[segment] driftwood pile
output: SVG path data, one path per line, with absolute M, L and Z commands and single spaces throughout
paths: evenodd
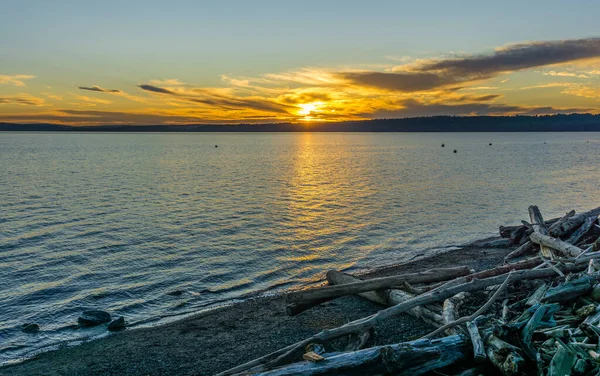
M 519 226 L 500 227 L 500 235 L 509 239 L 517 248 L 507 256 L 505 264 L 492 269 L 476 272 L 465 266 L 425 271 L 418 273 L 364 280 L 336 271 L 326 273 L 330 285 L 287 293 L 287 314 L 294 315 L 327 301 L 344 295 L 357 294 L 369 300 L 389 306 L 371 316 L 356 320 L 336 328 L 324 330 L 309 338 L 224 372 L 219 375 L 319 375 L 328 374 L 359 375 L 370 374 L 420 375 L 429 373 L 470 375 L 489 374 L 516 375 L 600 375 L 600 227 L 597 222 L 600 208 L 581 214 L 570 212 L 561 218 L 545 221 L 536 205 L 529 208 L 529 221 Z M 417 340 L 389 345 L 364 348 L 378 323 L 403 313 L 420 318 L 437 329 Z M 344 352 L 325 352 L 329 342 L 342 337 L 348 337 L 348 346 Z M 510 259 L 526 255 L 530 258 L 508 264 Z

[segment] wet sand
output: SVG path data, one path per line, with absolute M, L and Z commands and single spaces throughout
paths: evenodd
M 285 314 L 285 301 L 282 295 L 250 299 L 244 302 L 206 312 L 164 325 L 150 328 L 129 330 L 77 346 L 44 353 L 23 363 L 0 368 L 0 375 L 132 375 L 211 375 L 266 354 L 315 334 L 323 329 L 337 327 L 349 320 L 354 320 L 374 313 L 383 307 L 354 296 L 343 297 L 321 305 L 292 318 Z M 483 270 L 500 264 L 510 249 L 467 247 L 403 264 L 386 267 L 363 274 L 370 277 L 409 273 L 434 268 L 465 265 L 477 270 Z M 400 315 L 376 327 L 374 336 L 367 346 L 389 344 L 414 339 L 429 332 L 433 329 L 419 320 L 407 315 Z M 348 341 L 343 337 L 332 344 L 333 350 L 343 349 Z

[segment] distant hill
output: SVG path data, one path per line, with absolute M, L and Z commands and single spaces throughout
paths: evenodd
M 600 115 L 586 114 L 572 114 L 564 115 L 558 114 L 541 116 L 440 116 L 396 119 L 382 119 L 329 123 L 288 123 L 217 125 L 205 124 L 173 125 L 110 125 L 88 126 L 72 126 L 53 124 L 28 124 L 0 123 L 0 131 L 30 131 L 41 132 L 45 131 L 60 132 L 66 131 L 87 132 L 303 132 L 307 131 L 320 132 L 565 132 L 600 131 Z

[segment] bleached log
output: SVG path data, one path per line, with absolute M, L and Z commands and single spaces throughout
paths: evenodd
M 392 289 L 387 289 L 385 290 L 379 290 L 360 293 L 358 295 L 366 299 L 382 305 L 393 306 L 400 304 L 414 298 L 414 295 L 408 293 L 400 290 Z M 443 325 L 443 317 L 424 307 L 419 306 L 408 310 L 406 313 L 410 315 L 421 319 L 430 325 L 437 327 Z M 328 281 L 331 285 L 341 285 L 351 283 L 355 283 L 362 280 L 341 272 L 331 270 L 327 272 L 326 277 Z
M 444 324 L 446 325 L 455 321 L 459 318 L 458 310 L 463 303 L 464 305 L 465 298 L 467 297 L 466 293 L 460 293 L 444 301 L 442 309 L 442 316 Z M 445 333 L 448 335 L 461 334 L 459 330 L 455 326 L 446 330 Z
M 337 297 L 398 286 L 402 285 L 404 282 L 411 283 L 427 283 L 450 280 L 457 277 L 466 275 L 470 273 L 470 268 L 466 266 L 461 267 L 443 268 L 410 274 L 396 276 L 376 278 L 358 282 L 336 286 L 326 286 L 291 292 L 286 296 L 288 302 L 302 302 Z
M 329 357 L 324 353 L 325 360 L 318 363 L 304 362 L 296 363 L 266 372 L 254 374 L 258 376 L 301 376 L 324 375 L 369 374 L 383 373 L 387 374 L 422 375 L 465 359 L 468 353 L 468 342 L 464 336 L 455 335 L 431 341 L 427 340 L 421 340 L 384 346 L 379 346 L 353 352 L 337 354 Z
M 553 238 L 549 236 L 538 233 L 533 233 L 530 237 L 531 240 L 536 243 L 556 250 L 560 252 L 564 255 L 572 257 L 576 257 L 583 252 L 583 250 L 573 245 L 563 241 Z

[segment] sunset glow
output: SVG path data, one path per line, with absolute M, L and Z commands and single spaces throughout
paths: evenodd
M 242 20 L 255 9 L 241 3 L 234 7 L 213 6 L 200 9 L 190 4 L 176 9 L 164 4 L 142 11 L 146 22 L 142 25 L 135 6 L 119 8 L 121 13 L 111 14 L 122 21 L 118 30 L 90 31 L 101 28 L 111 4 L 60 3 L 56 8 L 41 1 L 36 11 L 30 14 L 13 4 L 0 17 L 2 46 L 0 72 L 0 121 L 20 123 L 44 122 L 75 125 L 122 124 L 252 123 L 355 120 L 440 115 L 499 115 L 567 113 L 576 112 L 598 113 L 600 97 L 600 39 L 590 34 L 595 24 L 588 16 L 594 11 L 579 13 L 569 35 L 557 35 L 547 21 L 538 28 L 531 25 L 543 11 L 532 5 L 512 12 L 529 20 L 511 26 L 503 38 L 480 36 L 442 29 L 429 30 L 436 38 L 419 37 L 409 29 L 419 27 L 409 15 L 426 14 L 428 6 L 413 5 L 405 12 L 393 12 L 398 5 L 386 3 L 390 14 L 403 13 L 402 19 L 394 20 L 384 32 L 357 28 L 361 18 L 375 17 L 374 11 L 364 8 L 334 12 L 337 17 L 326 19 L 330 5 L 321 5 L 323 14 L 305 11 L 309 6 L 280 9 L 271 2 L 260 3 L 256 19 L 244 29 Z M 285 30 L 275 16 L 283 14 L 299 14 L 286 27 L 305 36 L 298 39 L 299 47 L 293 50 L 286 36 L 279 37 L 275 30 Z M 495 24 L 493 5 L 482 5 L 474 10 L 486 23 Z M 474 22 L 448 8 L 439 12 L 458 23 Z M 266 44 L 249 36 L 242 41 L 232 37 L 251 33 L 272 35 Z M 224 11 L 232 12 L 229 21 L 216 24 L 210 21 L 212 15 Z M 338 31 L 349 34 L 341 46 L 333 42 Z M 152 23 L 165 25 L 164 35 L 153 31 Z M 52 26 L 43 16 L 45 11 L 55 16 Z M 18 42 L 11 36 L 16 29 L 23 30 Z M 377 12 L 377 24 L 389 22 Z M 64 14 L 74 15 L 71 20 L 63 20 Z M 191 14 L 202 14 L 201 19 L 192 19 Z M 409 40 L 402 36 L 411 34 L 417 39 Z M 312 22 L 310 31 L 305 28 L 308 21 Z M 153 38 L 146 38 L 147 33 L 156 33 Z M 389 37 L 392 29 L 398 37 Z M 443 2 L 435 7 L 448 7 Z

